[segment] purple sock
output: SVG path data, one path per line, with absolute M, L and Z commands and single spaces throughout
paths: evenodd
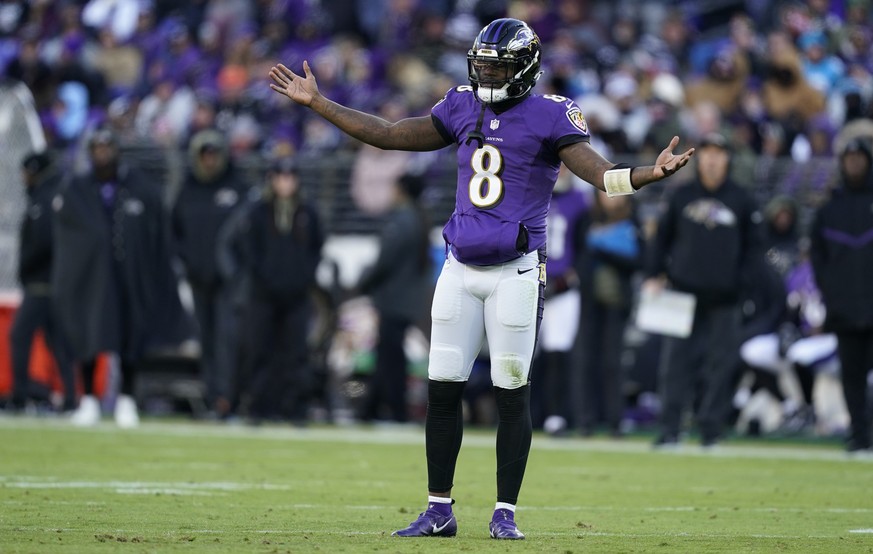
M 514 521 L 514 512 L 508 509 L 498 508 L 493 513 L 492 518 L 492 522 L 504 520 L 509 520 Z

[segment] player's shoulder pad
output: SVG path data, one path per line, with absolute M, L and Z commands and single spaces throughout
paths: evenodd
M 571 124 L 583 134 L 589 134 L 587 122 L 579 106 L 571 99 L 562 95 L 552 94 L 536 95 L 531 98 L 539 103 L 542 109 L 550 113 L 561 114 L 568 119 Z
M 435 108 L 449 99 L 453 97 L 468 95 L 472 96 L 474 92 L 472 86 L 468 85 L 460 85 L 452 88 L 448 90 L 444 96 L 433 106 Z

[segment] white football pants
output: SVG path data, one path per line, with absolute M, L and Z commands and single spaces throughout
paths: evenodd
M 542 351 L 551 352 L 568 352 L 572 350 L 578 332 L 581 308 L 581 295 L 579 290 L 574 288 L 560 293 L 545 300 L 544 309 L 539 338 L 539 344 Z
M 503 264 L 488 266 L 465 265 L 449 254 L 436 285 L 432 308 L 432 329 L 428 373 L 429 379 L 438 381 L 463 382 L 468 380 L 484 339 L 487 335 L 491 364 L 491 378 L 494 386 L 507 389 L 517 389 L 527 384 L 536 339 L 541 279 L 545 279 L 544 264 L 539 264 L 536 251 Z
M 795 363 L 806 366 L 812 367 L 816 370 L 826 371 L 830 370 L 830 365 L 825 366 L 821 363 L 834 360 L 837 348 L 837 337 L 833 334 L 824 334 L 805 337 L 798 340 L 788 348 L 784 358 L 779 356 L 779 336 L 775 333 L 751 337 L 740 348 L 741 357 L 749 365 L 774 373 L 784 372 L 790 364 Z

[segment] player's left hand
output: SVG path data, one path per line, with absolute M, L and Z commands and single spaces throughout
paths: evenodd
M 695 152 L 694 148 L 687 149 L 684 153 L 677 155 L 672 152 L 679 145 L 679 136 L 674 136 L 669 145 L 660 153 L 655 162 L 653 176 L 657 179 L 662 179 L 674 173 L 686 165 Z

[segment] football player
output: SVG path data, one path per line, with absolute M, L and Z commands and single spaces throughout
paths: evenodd
M 566 97 L 531 93 L 541 73 L 541 43 L 529 25 L 517 19 L 498 19 L 482 28 L 468 54 L 469 84 L 453 88 L 433 107 L 431 115 L 392 122 L 339 105 L 320 94 L 314 74 L 305 60 L 301 76 L 281 64 L 271 68 L 272 89 L 307 107 L 354 138 L 382 149 L 429 151 L 456 145 L 458 176 L 455 210 L 443 231 L 448 253 L 438 281 L 432 307 L 432 330 L 428 374 L 428 405 L 425 427 L 428 476 L 428 508 L 406 528 L 393 533 L 400 537 L 453 536 L 457 531 L 451 496 L 455 467 L 463 432 L 461 398 L 475 359 L 487 334 L 491 360 L 491 374 L 498 412 L 497 447 L 497 502 L 489 529 L 493 539 L 524 539 L 513 519 L 530 447 L 531 433 L 529 372 L 542 306 L 547 215 L 552 189 L 562 161 L 577 176 L 612 194 L 627 194 L 676 172 L 688 162 L 694 150 L 672 154 L 680 139 L 676 136 L 649 167 L 618 166 L 601 157 L 589 144 L 588 126 L 579 108 Z

